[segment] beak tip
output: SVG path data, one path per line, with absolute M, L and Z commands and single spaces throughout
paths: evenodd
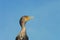
M 32 19 L 35 17 L 33 16 L 29 17 Z

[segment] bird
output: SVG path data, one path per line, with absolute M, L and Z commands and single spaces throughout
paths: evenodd
M 34 17 L 26 16 L 22 16 L 19 21 L 20 27 L 21 25 L 21 30 L 17 36 L 15 40 L 29 40 L 29 38 L 26 31 L 26 27 L 25 26 L 28 21 Z

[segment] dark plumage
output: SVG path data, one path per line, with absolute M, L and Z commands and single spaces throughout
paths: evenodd
M 21 24 L 21 30 L 19 34 L 18 35 L 15 40 L 29 40 L 29 39 L 27 35 L 25 25 L 28 20 L 30 20 L 30 17 L 28 16 L 25 16 L 21 17 L 21 19 L 19 21 L 20 26 Z

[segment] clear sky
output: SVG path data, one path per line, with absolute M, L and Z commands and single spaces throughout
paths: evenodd
M 27 22 L 26 26 L 27 32 L 28 35 L 30 40 L 60 40 L 60 0 L 0 0 L 0 40 L 15 40 L 15 38 L 20 31 L 21 27 L 20 29 L 19 21 L 20 17 L 25 15 L 34 16 L 34 19 L 33 19 L 28 22 Z

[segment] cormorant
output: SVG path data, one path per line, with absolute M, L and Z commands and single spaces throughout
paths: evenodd
M 28 36 L 27 35 L 25 26 L 26 22 L 30 20 L 32 18 L 29 16 L 22 16 L 20 20 L 19 19 L 19 23 L 21 26 L 21 30 L 19 34 L 18 35 L 15 40 L 29 40 Z

